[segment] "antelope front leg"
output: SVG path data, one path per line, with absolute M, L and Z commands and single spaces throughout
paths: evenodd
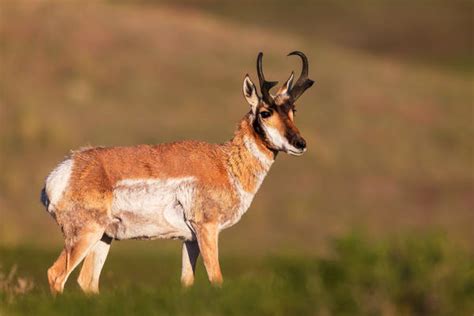
M 183 243 L 182 254 L 182 265 L 181 282 L 184 287 L 190 287 L 194 282 L 195 270 L 196 262 L 200 252 L 199 247 L 197 241 L 186 241 Z
M 210 282 L 215 285 L 222 285 L 223 280 L 218 259 L 218 232 L 217 223 L 204 223 L 195 225 L 196 235 L 199 247 L 208 276 Z

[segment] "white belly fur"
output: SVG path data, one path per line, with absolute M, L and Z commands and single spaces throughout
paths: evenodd
M 166 238 L 178 238 L 188 240 L 193 239 L 193 233 L 185 219 L 185 210 L 189 210 L 194 194 L 194 185 L 195 179 L 192 177 L 182 177 L 184 178 L 160 179 L 128 179 L 118 182 L 113 192 L 113 199 L 111 209 L 111 215 L 114 220 L 112 224 L 107 228 L 106 233 L 110 236 L 117 239 L 143 239 Z

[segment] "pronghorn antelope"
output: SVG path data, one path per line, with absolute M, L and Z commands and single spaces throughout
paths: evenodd
M 257 57 L 257 67 L 261 96 L 247 74 L 243 80 L 243 94 L 251 109 L 240 121 L 232 139 L 222 144 L 212 144 L 194 141 L 185 141 L 156 145 L 141 145 L 133 147 L 89 148 L 74 151 L 48 175 L 40 197 L 47 210 L 61 227 L 65 240 L 65 246 L 58 259 L 48 270 L 48 279 L 52 293 L 61 293 L 68 277 L 74 268 L 85 259 L 77 281 L 84 292 L 97 293 L 99 289 L 99 276 L 109 250 L 112 240 L 166 238 L 183 239 L 181 283 L 186 287 L 193 284 L 196 261 L 201 253 L 210 282 L 219 285 L 223 282 L 218 257 L 218 238 L 220 231 L 237 223 L 249 207 L 263 180 L 280 151 L 299 156 L 306 152 L 306 144 L 294 122 L 295 102 L 314 82 L 308 78 L 308 61 L 303 53 L 296 51 L 289 54 L 299 56 L 302 61 L 302 73 L 293 86 L 293 73 L 281 88 L 273 96 L 270 91 L 278 82 L 266 81 L 262 69 L 262 52 Z

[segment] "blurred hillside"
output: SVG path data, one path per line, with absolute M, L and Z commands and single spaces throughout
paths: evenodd
M 229 1 L 207 0 L 203 1 L 189 0 L 181 0 L 180 5 L 207 10 L 240 23 L 275 29 L 288 35 L 304 36 L 304 40 L 313 40 L 322 41 L 353 49 L 359 49 L 371 54 L 392 57 L 436 67 L 442 67 L 464 72 L 472 71 L 474 65 L 472 55 L 472 2 L 463 0 L 445 1 L 441 0 L 419 1 L 386 1 L 363 0 L 351 5 L 342 0 L 301 0 L 297 1 L 265 0 L 256 2 L 251 0 Z M 143 0 L 139 3 L 154 3 L 152 1 Z M 174 1 L 166 1 L 170 3 L 177 3 Z
M 309 145 L 309 153 L 299 158 L 280 155 L 251 208 L 239 224 L 222 234 L 225 248 L 249 251 L 289 249 L 315 251 L 327 237 L 340 235 L 356 227 L 367 230 L 373 237 L 407 232 L 444 231 L 452 240 L 472 248 L 474 215 L 472 52 L 472 1 L 409 1 L 363 1 L 360 7 L 347 6 L 345 2 L 317 2 L 263 1 L 258 5 L 249 1 L 227 3 L 189 0 L 178 5 L 173 2 L 129 1 L 98 3 L 34 1 L 2 1 L 0 12 L 0 147 L 0 244 L 61 243 L 60 231 L 39 204 L 39 193 L 46 175 L 70 150 L 86 145 L 125 145 L 163 142 L 189 138 L 220 142 L 230 139 L 235 125 L 248 109 L 241 92 L 241 82 L 246 72 L 256 81 L 254 65 L 257 52 L 264 51 L 267 77 L 283 82 L 292 70 L 300 71 L 298 59 L 285 57 L 288 52 L 297 49 L 304 51 L 310 59 L 310 76 L 318 83 L 300 99 L 297 116 L 298 125 Z

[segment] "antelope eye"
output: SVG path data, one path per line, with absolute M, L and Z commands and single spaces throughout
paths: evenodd
M 267 118 L 271 116 L 272 114 L 271 112 L 267 111 L 262 111 L 261 113 L 260 111 L 260 116 L 263 118 Z

